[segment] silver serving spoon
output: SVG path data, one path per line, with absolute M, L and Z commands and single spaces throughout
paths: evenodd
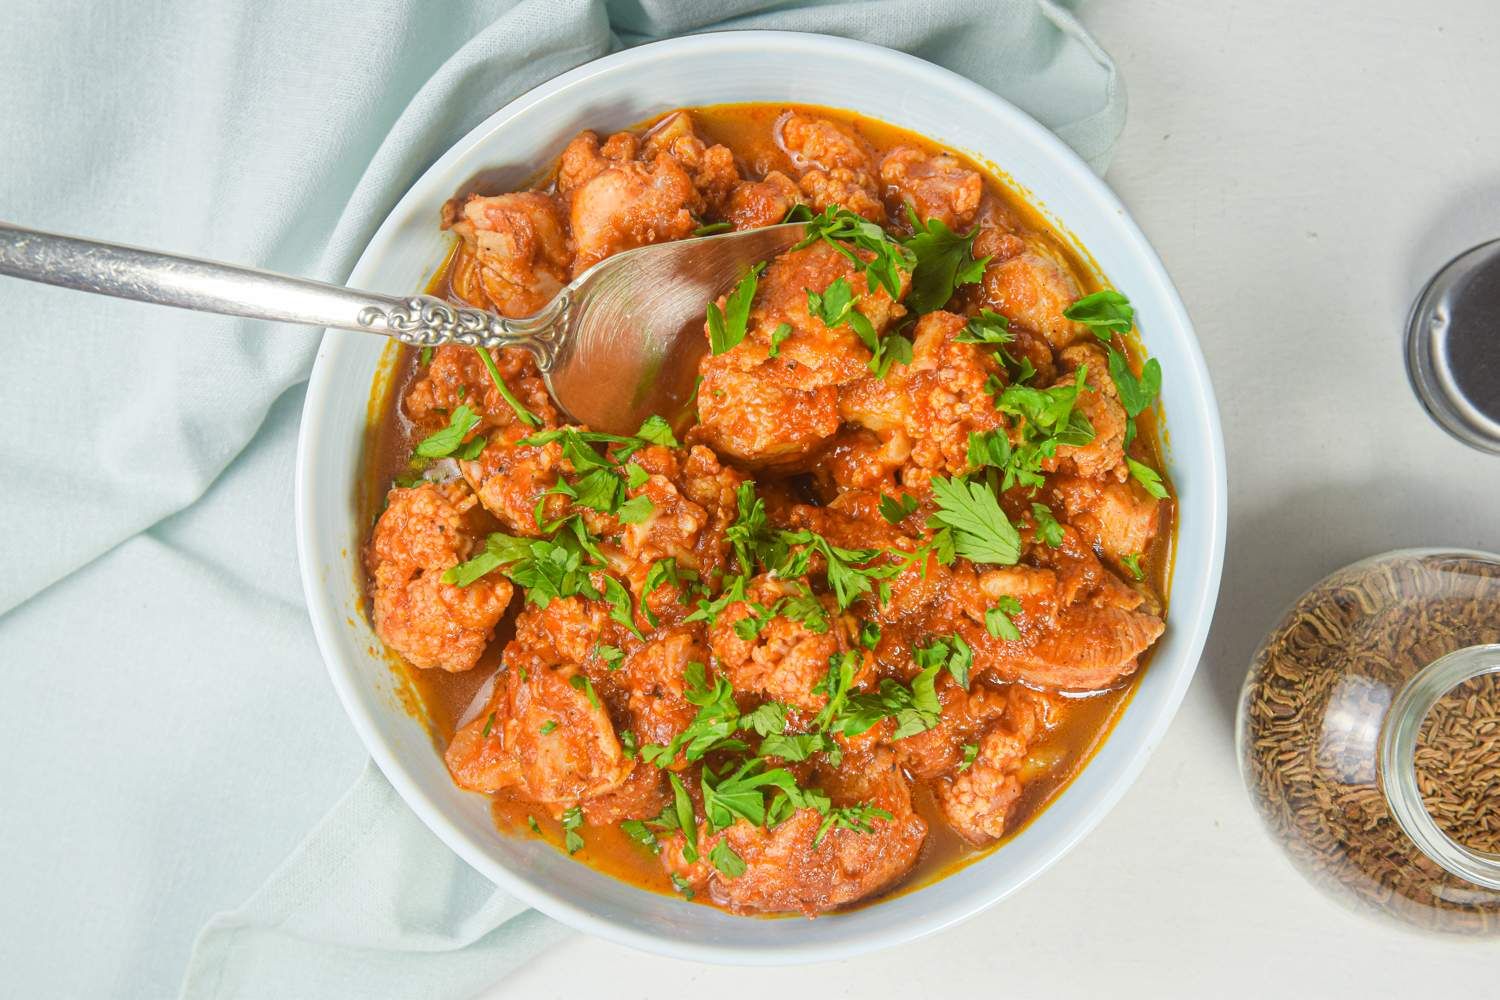
M 732 287 L 752 266 L 801 240 L 805 225 L 794 223 L 652 245 L 616 254 L 583 272 L 537 314 L 517 320 L 424 295 L 390 296 L 235 265 L 30 230 L 0 222 L 0 274 L 107 295 L 206 312 L 383 334 L 415 347 L 451 344 L 492 347 L 522 347 L 532 352 L 559 407 L 572 419 L 599 431 L 630 434 L 652 413 L 674 419 L 692 396 L 699 362 L 707 347 L 703 333 L 706 304 Z

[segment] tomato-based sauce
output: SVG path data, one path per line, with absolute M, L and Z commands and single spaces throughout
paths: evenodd
M 793 210 L 833 235 L 776 259 L 718 304 L 721 351 L 705 358 L 694 423 L 607 442 L 563 422 L 526 354 L 497 351 L 493 370 L 469 348 L 400 349 L 377 385 L 365 467 L 370 613 L 460 786 L 488 794 L 501 835 L 544 837 L 582 862 L 634 884 L 751 914 L 822 913 L 927 883 L 1002 845 L 1063 790 L 1109 733 L 1163 628 L 1175 513 L 1163 469 L 1152 377 L 1115 300 L 1068 242 L 993 169 L 887 124 L 832 109 L 731 104 L 669 114 L 623 134 L 579 137 L 528 193 L 484 192 L 451 202 L 442 221 L 458 238 L 428 291 L 514 316 L 532 313 L 589 264 L 627 248 L 713 230 L 776 223 Z M 880 235 L 845 240 L 854 214 L 880 225 Z

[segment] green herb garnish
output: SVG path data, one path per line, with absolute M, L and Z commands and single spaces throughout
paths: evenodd
M 746 335 L 748 316 L 760 274 L 767 265 L 763 262 L 756 265 L 735 285 L 726 298 L 725 305 L 722 309 L 714 301 L 707 305 L 707 322 L 711 354 L 716 356 L 725 353 L 740 344 Z
M 993 637 L 1009 641 L 1019 641 L 1022 636 L 1010 617 L 1021 612 L 1021 606 L 1018 600 L 1012 596 L 1007 595 L 999 598 L 995 606 L 988 609 L 985 614 L 985 630 Z

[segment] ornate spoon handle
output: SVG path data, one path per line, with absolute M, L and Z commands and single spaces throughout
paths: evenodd
M 557 321 L 565 314 L 569 295 L 567 290 L 538 315 L 514 321 L 483 310 L 459 307 L 428 295 L 390 296 L 229 264 L 31 230 L 0 222 L 0 274 L 106 295 L 199 311 L 384 334 L 416 347 L 455 344 L 490 347 L 521 346 L 536 352 L 544 370 L 550 366 L 557 341 Z

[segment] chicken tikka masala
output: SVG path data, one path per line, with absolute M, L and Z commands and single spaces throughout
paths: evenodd
M 894 127 L 822 109 L 744 105 L 673 112 L 636 131 L 579 134 L 533 190 L 456 197 L 443 213 L 456 244 L 434 290 L 511 317 L 537 312 L 571 279 L 609 255 L 645 244 L 804 219 L 809 235 L 705 307 L 705 355 L 694 410 L 678 423 L 653 417 L 633 436 L 604 435 L 562 420 L 529 354 L 454 346 L 405 353 L 369 464 L 383 501 L 365 553 L 373 626 L 413 681 L 456 784 L 491 797 L 502 829 L 543 836 L 609 873 L 741 913 L 825 913 L 946 871 L 1013 832 L 1063 787 L 1106 733 L 1163 626 L 1172 512 L 1153 417 L 1161 370 L 1126 342 L 1133 316 L 1125 295 L 1100 289 L 1036 212 L 975 163 Z

